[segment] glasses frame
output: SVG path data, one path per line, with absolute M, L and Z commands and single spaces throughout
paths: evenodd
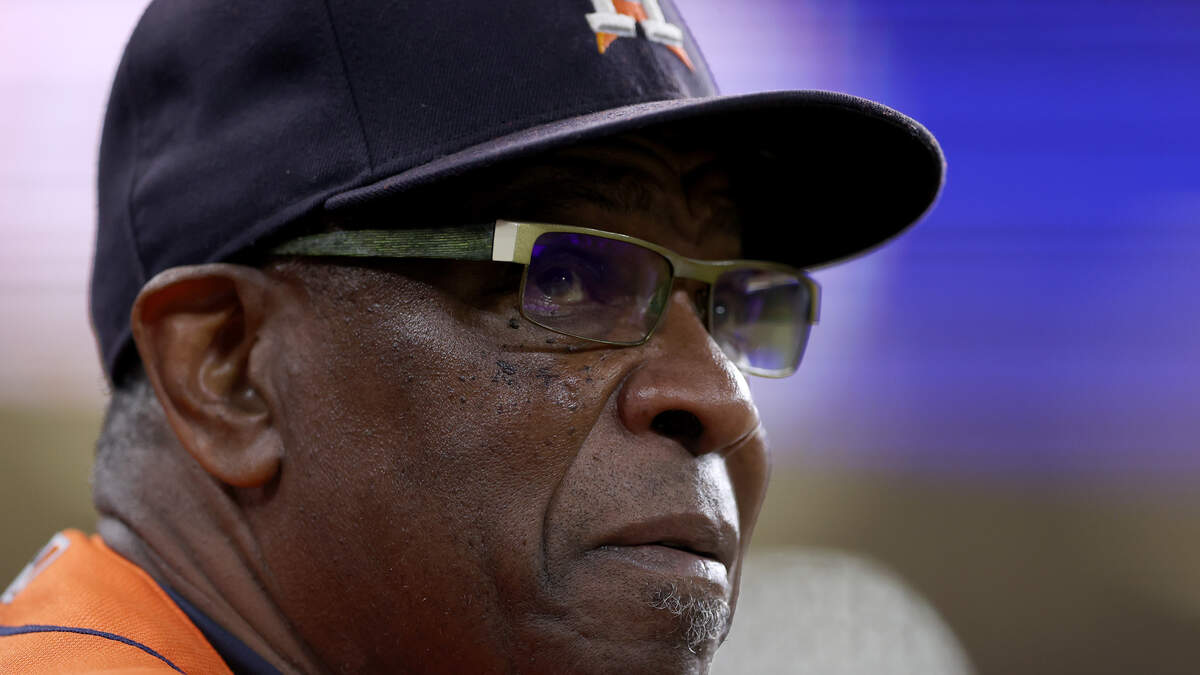
M 652 242 L 626 235 L 591 228 L 535 222 L 498 220 L 493 223 L 434 228 L 410 228 L 390 230 L 342 230 L 299 237 L 271 249 L 272 254 L 315 257 L 419 258 L 508 262 L 524 265 L 519 297 L 524 297 L 534 244 L 539 237 L 548 233 L 575 233 L 620 241 L 653 251 L 667 260 L 670 266 L 669 286 L 678 278 L 701 281 L 709 285 L 706 312 L 706 328 L 712 335 L 715 295 L 710 289 L 722 274 L 736 269 L 752 269 L 782 272 L 793 275 L 807 286 L 813 300 L 807 320 L 811 326 L 819 322 L 821 291 L 818 283 L 801 270 L 781 263 L 751 260 L 703 260 L 686 257 Z M 643 344 L 653 336 L 666 314 L 665 307 L 643 339 L 633 342 L 619 342 L 578 335 L 546 325 L 527 315 L 522 302 L 518 310 L 525 320 L 556 333 L 589 341 L 617 346 L 635 346 Z M 758 369 L 749 366 L 740 368 L 745 372 L 763 377 L 782 378 L 794 373 L 794 367 L 786 372 Z

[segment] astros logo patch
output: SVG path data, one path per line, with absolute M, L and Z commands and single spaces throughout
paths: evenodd
M 66 550 L 70 546 L 70 542 L 65 535 L 59 533 L 54 535 L 30 563 L 25 566 L 11 584 L 0 596 L 0 604 L 11 604 L 20 592 Z
M 592 0 L 596 12 L 586 15 L 590 26 L 596 34 L 598 47 L 602 55 L 618 37 L 637 37 L 637 24 L 641 25 L 644 35 L 649 41 L 663 45 L 678 57 L 693 72 L 695 68 L 683 46 L 683 32 L 681 28 L 666 21 L 658 0 Z

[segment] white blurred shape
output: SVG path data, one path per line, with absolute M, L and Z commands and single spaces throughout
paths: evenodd
M 967 675 L 972 669 L 959 643 L 935 611 L 895 575 L 873 563 L 851 555 L 819 549 L 792 548 L 754 553 L 745 561 L 740 597 L 729 637 L 713 659 L 712 674 L 871 675 Z

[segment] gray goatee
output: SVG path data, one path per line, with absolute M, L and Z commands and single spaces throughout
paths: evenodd
M 726 631 L 730 616 L 729 603 L 724 599 L 677 584 L 673 583 L 652 590 L 650 594 L 650 606 L 657 610 L 666 611 L 678 619 L 682 641 L 692 653 L 699 654 L 703 651 L 710 651 L 715 648 Z

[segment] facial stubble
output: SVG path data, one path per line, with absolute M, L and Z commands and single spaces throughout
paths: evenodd
M 720 643 L 727 630 L 731 612 L 729 603 L 726 599 L 714 596 L 697 585 L 671 582 L 660 586 L 648 588 L 648 604 L 654 609 L 666 612 L 673 616 L 677 623 L 677 635 L 681 643 L 691 652 L 697 654 L 711 653 Z

